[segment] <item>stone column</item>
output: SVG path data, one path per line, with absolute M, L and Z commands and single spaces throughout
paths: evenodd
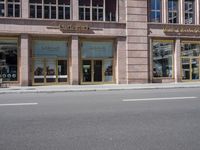
M 117 38 L 116 54 L 117 52 L 116 59 L 116 83 L 121 84 L 127 84 L 127 70 L 128 72 L 127 63 L 127 58 L 126 43 L 126 38 L 120 37 Z
M 79 16 L 78 9 L 79 11 L 78 7 L 79 3 L 78 5 L 78 0 L 72 0 L 71 4 L 72 2 L 72 15 L 71 16 L 72 20 L 77 21 L 75 20 L 79 20 Z
M 21 5 L 22 9 L 21 7 L 21 12 L 22 16 L 21 14 L 22 18 L 29 18 L 29 0 L 21 0 Z
M 168 14 L 166 13 L 168 12 L 167 9 L 168 8 L 167 5 L 167 0 L 162 0 L 162 21 L 163 23 L 167 23 L 168 22 L 167 19 Z
M 175 82 L 180 82 L 181 80 L 181 43 L 179 38 L 177 38 L 175 43 L 175 47 L 174 60 L 174 74 Z
M 200 18 L 199 14 L 199 10 L 200 12 L 199 7 L 199 0 L 196 0 L 195 3 L 195 24 L 199 25 L 199 16 Z
M 20 72 L 20 84 L 23 86 L 28 86 L 29 84 L 29 35 L 27 34 L 22 34 L 21 37 L 21 42 L 20 46 L 21 44 L 20 51 L 21 49 L 20 54 L 21 54 L 20 57 L 20 65 L 21 63 Z
M 72 36 L 71 51 L 71 61 L 70 76 L 70 84 L 78 85 L 79 83 L 79 45 L 78 36 L 74 35 Z
M 185 21 L 184 16 L 184 0 L 180 0 L 179 3 L 180 4 L 179 7 L 179 18 L 180 24 L 184 24 L 184 19 Z

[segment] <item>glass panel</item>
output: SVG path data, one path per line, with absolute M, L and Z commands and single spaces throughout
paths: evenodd
M 90 0 L 79 0 L 79 6 L 90 6 Z
M 49 6 L 45 6 L 44 9 L 44 18 L 49 19 L 50 17 L 49 16 L 50 12 L 49 9 L 50 7 Z
M 109 82 L 113 81 L 113 61 L 111 60 L 104 60 L 104 69 L 103 67 L 104 73 L 104 80 L 105 82 Z
M 58 60 L 58 82 L 67 82 L 68 77 L 67 72 L 67 60 Z
M 103 0 L 92 0 L 92 6 L 96 6 L 103 7 Z
M 35 40 L 33 43 L 33 53 L 34 57 L 58 57 L 67 58 L 68 49 L 67 42 L 65 41 L 57 41 L 41 40 Z
M 15 17 L 20 17 L 20 5 L 15 5 Z
M 85 20 L 90 20 L 90 8 L 85 8 Z
M 56 0 L 44 0 L 44 4 L 56 4 Z
M 58 4 L 61 5 L 70 5 L 70 0 L 58 0 Z
M 185 24 L 193 24 L 194 22 L 194 1 L 192 0 L 185 0 Z
M 200 44 L 194 43 L 183 43 L 181 47 L 181 56 L 199 56 L 200 52 Z
M 84 8 L 79 8 L 79 20 L 84 20 Z
M 58 7 L 59 15 L 59 19 L 64 19 L 64 8 L 62 7 Z
M 82 58 L 113 58 L 113 43 L 111 42 L 83 42 L 82 49 Z
M 0 16 L 4 16 L 5 15 L 5 11 L 4 4 L 1 4 L 0 2 Z
M 41 59 L 38 59 L 34 60 L 34 83 L 44 83 L 44 61 Z
M 31 5 L 30 8 L 30 18 L 35 18 L 35 6 Z
M 106 21 L 116 21 L 116 0 L 106 0 L 105 7 L 106 11 L 105 9 L 106 13 Z
M 56 61 L 55 60 L 47 59 L 46 62 L 46 81 L 47 83 L 56 82 Z
M 52 6 L 51 9 L 51 19 L 56 19 L 56 7 Z
M 171 23 L 178 23 L 178 0 L 168 0 L 168 22 Z
M 151 0 L 151 13 L 150 18 L 151 22 L 160 22 L 161 20 L 161 12 L 160 14 L 161 10 L 161 5 L 160 0 Z
M 173 43 L 171 42 L 158 41 L 154 41 L 153 44 L 153 76 L 156 77 L 172 77 L 172 63 L 173 47 Z
M 83 80 L 82 78 L 83 82 L 91 82 L 92 81 L 91 74 L 91 60 L 83 60 L 82 63 L 82 67 L 83 71 L 82 69 L 83 73 Z
M 70 7 L 65 7 L 65 19 L 70 19 Z
M 42 18 L 42 6 L 37 6 L 37 18 Z
M 3 79 L 3 81 L 17 81 L 17 40 L 0 40 L 0 77 L 4 78 Z
M 8 17 L 13 17 L 13 4 L 8 4 Z
M 94 60 L 94 82 L 102 82 L 102 60 Z
M 30 3 L 42 3 L 42 0 L 29 0 Z
M 182 58 L 182 80 L 190 80 L 190 59 L 188 58 Z
M 199 78 L 199 59 L 195 58 L 193 59 L 192 60 L 192 80 L 198 80 Z

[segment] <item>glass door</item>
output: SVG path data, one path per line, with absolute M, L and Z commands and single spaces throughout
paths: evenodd
M 32 81 L 36 84 L 43 84 L 45 81 L 44 65 L 44 60 L 42 59 L 35 59 L 34 62 L 34 68 L 33 73 L 34 71 L 33 80 L 35 81 Z
M 102 60 L 94 60 L 93 63 L 93 76 L 94 82 L 102 82 Z
M 199 78 L 199 59 L 198 58 L 194 58 L 192 59 L 191 60 L 191 67 L 192 71 L 191 73 L 192 75 L 191 74 L 192 80 L 198 80 Z
M 56 82 L 56 60 L 54 59 L 47 59 L 46 62 L 46 83 L 52 83 Z
M 68 77 L 67 73 L 68 75 L 67 70 L 67 60 L 58 60 L 58 81 L 59 83 L 63 82 L 67 82 L 68 81 Z
M 83 60 L 82 63 L 82 81 L 85 82 L 92 82 L 92 73 L 91 75 L 92 71 L 92 66 L 91 68 L 92 64 L 92 61 L 90 60 Z

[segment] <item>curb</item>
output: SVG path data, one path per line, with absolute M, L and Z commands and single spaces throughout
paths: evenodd
M 0 88 L 0 94 L 15 94 L 32 93 L 56 93 L 73 92 L 89 92 L 106 91 L 113 91 L 130 90 L 143 90 L 160 89 L 168 89 L 185 88 L 200 88 L 200 85 L 176 85 L 160 86 L 156 86 L 148 85 L 150 86 L 133 87 L 129 86 L 125 87 L 104 87 L 88 88 L 86 87 L 81 89 L 81 88 L 62 89 L 35 89 L 32 87 L 29 89 L 12 89 L 2 90 L 2 92 Z

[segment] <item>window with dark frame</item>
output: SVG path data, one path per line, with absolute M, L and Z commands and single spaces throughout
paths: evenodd
M 79 20 L 83 20 L 100 21 L 116 21 L 117 4 L 116 0 L 79 0 Z
M 32 18 L 36 18 L 53 19 L 70 19 L 71 11 L 71 9 L 70 0 L 29 0 L 30 13 L 29 17 Z
M 153 22 L 161 22 L 161 0 L 151 0 L 150 3 L 150 21 Z
M 0 0 L 0 17 L 20 17 L 21 15 L 21 1 L 19 0 Z
M 178 23 L 179 22 L 178 19 L 178 0 L 168 0 L 168 23 Z

